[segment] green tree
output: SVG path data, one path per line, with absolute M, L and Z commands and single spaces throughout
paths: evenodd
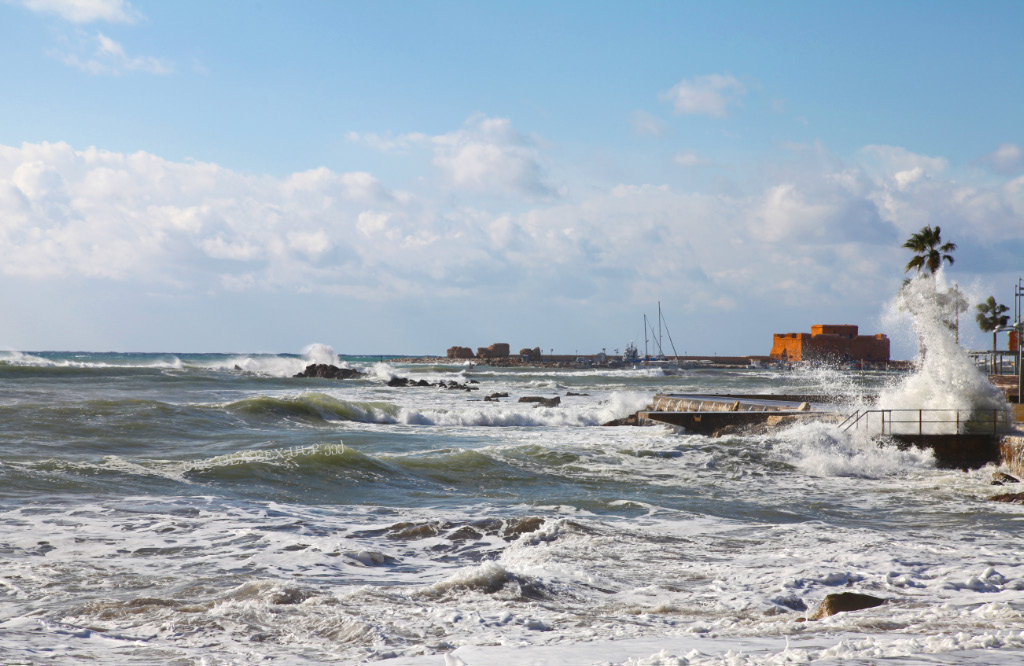
M 1005 314 L 1009 309 L 1007 306 L 997 303 L 993 296 L 989 296 L 987 300 L 981 303 L 976 306 L 977 311 L 976 320 L 982 332 L 992 332 L 993 340 L 992 374 L 995 374 L 996 370 L 995 353 L 997 349 L 997 330 L 1001 327 L 1006 326 L 1009 320 L 1009 316 Z
M 950 253 L 957 249 L 956 244 L 951 242 L 942 243 L 940 227 L 925 226 L 918 232 L 914 234 L 901 246 L 910 250 L 916 254 L 907 264 L 905 272 L 915 268 L 919 274 L 926 267 L 932 275 L 941 268 L 943 260 L 952 265 L 955 261 Z

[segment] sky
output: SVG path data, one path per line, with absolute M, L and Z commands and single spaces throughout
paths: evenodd
M 1024 2 L 867 1 L 863 2 L 487 2 L 0 0 L 0 349 L 39 351 L 297 352 L 316 342 L 346 354 L 442 354 L 454 344 L 474 348 L 500 342 L 562 354 L 612 352 L 644 337 L 643 315 L 656 318 L 659 303 L 679 355 L 767 355 L 774 333 L 809 331 L 813 324 L 859 324 L 862 333 L 892 336 L 894 358 L 912 358 L 917 342 L 885 316 L 910 256 L 901 243 L 928 224 L 958 246 L 945 277 L 978 301 L 990 296 L 1011 307 L 1024 256 Z M 971 348 L 992 346 L 967 313 L 960 337 Z

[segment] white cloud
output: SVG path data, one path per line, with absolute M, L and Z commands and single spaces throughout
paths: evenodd
M 690 168 L 704 166 L 711 164 L 702 158 L 694 151 L 687 151 L 682 153 L 677 153 L 673 158 L 673 162 L 677 165 Z
M 54 14 L 65 20 L 76 23 L 88 23 L 98 21 L 102 21 L 118 23 L 134 23 L 139 16 L 127 1 L 121 0 L 22 0 L 21 4 L 30 10 L 36 12 Z
M 1024 169 L 1024 153 L 1019 145 L 1009 143 L 1005 143 L 1000 145 L 997 149 L 982 159 L 982 162 L 995 171 L 999 173 L 1008 174 L 1014 174 Z
M 518 132 L 507 118 L 495 118 L 479 115 L 469 118 L 460 129 L 449 133 L 435 136 L 413 133 L 392 137 L 381 137 L 375 134 L 348 133 L 349 141 L 360 142 L 383 152 L 399 151 L 417 147 L 428 147 L 433 152 L 433 164 L 439 169 L 447 184 L 461 190 L 478 193 L 501 193 L 541 197 L 549 197 L 555 194 L 554 188 L 548 184 L 536 141 Z
M 870 150 L 858 162 L 846 163 L 817 150 L 801 152 L 756 188 L 728 187 L 711 194 L 684 192 L 663 184 L 595 185 L 584 197 L 538 200 L 527 190 L 517 213 L 454 205 L 446 193 L 431 189 L 399 196 L 368 173 L 312 169 L 279 178 L 241 174 L 212 164 L 171 162 L 147 153 L 125 154 L 58 143 L 0 148 L 0 270 L 10 280 L 94 278 L 170 289 L 318 291 L 378 302 L 395 298 L 500 297 L 542 293 L 596 303 L 654 294 L 672 295 L 695 312 L 731 307 L 770 297 L 788 308 L 819 299 L 875 300 L 902 274 L 904 234 L 926 224 L 942 224 L 944 235 L 961 244 L 1024 239 L 1024 229 L 1006 224 L 1024 209 L 1024 178 L 995 186 L 952 181 L 943 175 L 944 161 L 891 148 Z M 462 154 L 466 145 L 517 146 L 516 134 L 501 120 L 442 135 L 438 153 L 467 164 L 450 166 L 453 181 L 458 167 L 490 174 L 501 151 L 470 159 Z
M 145 56 L 128 56 L 121 44 L 98 32 L 95 39 L 95 48 L 90 55 L 71 53 L 62 55 L 61 60 L 66 64 L 93 75 L 119 75 L 129 72 L 138 72 L 159 75 L 166 75 L 174 72 L 173 64 L 163 59 Z
M 630 123 L 637 134 L 660 137 L 669 133 L 670 129 L 668 125 L 659 118 L 647 112 L 636 110 L 630 116 Z
M 660 98 L 671 103 L 678 115 L 707 115 L 721 117 L 728 115 L 728 106 L 738 104 L 740 98 L 745 92 L 745 86 L 738 80 L 730 75 L 712 74 L 683 80 L 670 89 L 660 94 Z

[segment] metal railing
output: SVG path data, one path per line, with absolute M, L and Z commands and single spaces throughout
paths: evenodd
M 878 416 L 879 421 L 878 434 L 886 435 L 899 434 L 959 434 L 964 433 L 987 434 L 999 434 L 1012 430 L 1012 418 L 1007 411 L 1000 409 L 966 410 L 947 409 L 870 409 L 853 411 L 839 426 L 844 431 L 864 427 L 870 429 L 873 424 L 872 416 Z

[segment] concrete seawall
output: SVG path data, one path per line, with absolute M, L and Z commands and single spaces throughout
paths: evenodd
M 714 437 L 718 436 L 759 432 L 789 425 L 809 419 L 840 423 L 848 415 L 843 407 L 833 404 L 826 396 L 794 395 L 657 394 L 653 399 L 651 409 L 637 413 L 639 423 L 662 423 L 681 428 L 690 433 Z M 932 451 L 938 466 L 944 468 L 971 469 L 990 464 L 1003 464 L 1019 477 L 1024 478 L 1024 432 L 956 433 L 946 434 L 888 434 L 873 436 L 880 442 L 893 442 L 901 448 L 915 447 Z

